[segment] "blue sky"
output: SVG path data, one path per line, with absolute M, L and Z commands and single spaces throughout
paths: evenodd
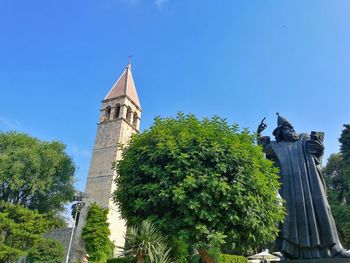
M 133 55 L 132 64 L 134 77 L 143 110 L 141 124 L 141 129 L 148 129 L 156 115 L 173 116 L 179 111 L 195 114 L 200 117 L 218 115 L 241 126 L 255 130 L 261 119 L 266 115 L 268 128 L 265 134 L 270 134 L 276 124 L 276 110 L 290 120 L 298 132 L 325 131 L 326 158 L 330 153 L 338 151 L 338 138 L 342 129 L 342 124 L 350 122 L 350 0 L 315 1 L 243 0 L 239 1 L 159 0 L 66 0 L 54 1 L 0 0 L 0 131 L 15 130 L 28 133 L 43 140 L 58 140 L 64 142 L 77 165 L 77 187 L 83 189 L 88 170 L 91 152 L 93 146 L 101 101 L 126 66 L 128 55 Z

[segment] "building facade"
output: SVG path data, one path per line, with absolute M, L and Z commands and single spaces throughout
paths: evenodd
M 114 180 L 117 174 L 112 168 L 112 163 L 122 158 L 120 145 L 127 145 L 131 135 L 139 132 L 141 113 L 141 107 L 132 74 L 130 65 L 129 63 L 119 78 L 105 97 L 102 102 L 100 118 L 98 123 L 95 142 L 93 149 L 91 161 L 83 199 L 85 205 L 80 214 L 78 225 L 77 224 L 73 245 L 72 256 L 74 260 L 80 260 L 85 253 L 84 249 L 84 245 L 81 239 L 82 228 L 85 224 L 88 206 L 94 202 L 105 208 L 109 208 L 108 220 L 111 232 L 110 239 L 114 242 L 116 246 L 123 246 L 126 229 L 126 222 L 120 218 L 120 214 L 117 207 L 113 202 L 111 196 L 117 186 L 115 185 Z

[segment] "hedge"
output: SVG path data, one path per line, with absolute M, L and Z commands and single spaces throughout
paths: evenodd
M 233 255 L 225 254 L 221 254 L 220 261 L 220 263 L 247 263 L 248 261 L 248 259 L 242 256 Z
M 134 257 L 118 257 L 120 258 L 115 258 L 109 259 L 108 258 L 107 263 L 136 263 L 137 261 L 138 260 Z
M 233 255 L 225 254 L 221 254 L 220 260 L 219 263 L 247 263 L 248 261 L 248 259 L 242 256 Z M 138 260 L 134 257 L 119 257 L 121 258 L 115 258 L 109 259 L 108 258 L 107 263 L 136 263 L 137 261 Z

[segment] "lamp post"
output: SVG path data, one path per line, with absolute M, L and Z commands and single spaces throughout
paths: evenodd
M 82 202 L 83 197 L 83 193 L 81 192 L 79 192 L 76 196 L 75 194 L 73 201 L 75 201 L 75 204 L 73 204 L 72 207 L 75 205 L 75 213 L 74 218 L 71 235 L 70 234 L 70 239 L 68 249 L 65 263 L 69 263 L 69 259 L 72 242 L 74 234 L 76 224 L 77 220 L 78 211 L 82 210 L 81 209 L 85 204 L 86 203 Z

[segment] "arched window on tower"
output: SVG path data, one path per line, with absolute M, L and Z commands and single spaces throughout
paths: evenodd
M 120 112 L 120 104 L 117 104 L 115 105 L 114 118 L 119 118 Z
M 130 107 L 127 108 L 126 120 L 130 123 L 131 123 L 131 116 L 132 112 Z
M 105 110 L 105 120 L 109 120 L 110 118 L 111 111 L 111 107 L 109 106 L 107 106 Z
M 137 128 L 138 116 L 136 112 L 135 111 L 133 118 L 133 125 L 136 129 Z

